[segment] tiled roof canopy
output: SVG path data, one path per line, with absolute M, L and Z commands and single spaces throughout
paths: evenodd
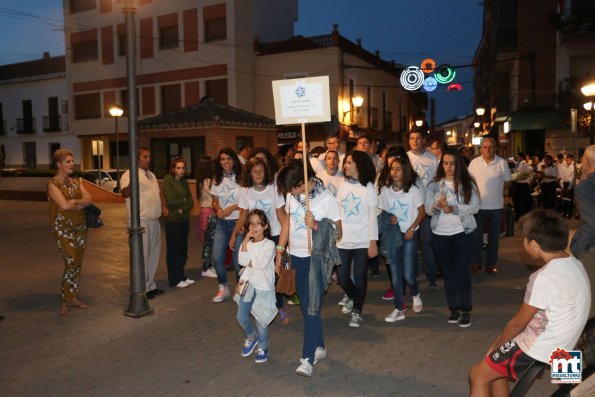
M 142 130 L 177 129 L 204 127 L 216 127 L 218 126 L 225 127 L 259 128 L 268 129 L 276 128 L 275 121 L 267 117 L 229 106 L 216 103 L 210 97 L 203 97 L 198 104 L 188 106 L 184 108 L 159 115 L 139 121 L 138 128 Z
M 0 84 L 24 81 L 28 81 L 65 76 L 66 69 L 65 62 L 65 56 L 50 57 L 44 54 L 44 58 L 36 60 L 11 64 L 0 66 Z

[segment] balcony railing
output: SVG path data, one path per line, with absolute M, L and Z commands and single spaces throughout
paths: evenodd
M 24 118 L 16 119 L 16 123 L 17 133 L 21 134 L 34 133 L 36 132 L 36 118 L 32 117 L 33 118 Z
M 62 126 L 61 117 L 58 115 L 53 115 L 49 116 L 44 116 L 43 119 L 43 131 L 46 132 L 58 132 L 62 131 Z

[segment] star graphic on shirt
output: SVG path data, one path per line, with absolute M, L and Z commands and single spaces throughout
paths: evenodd
M 260 209 L 264 211 L 269 219 L 271 219 L 271 210 L 272 206 L 270 202 L 266 202 L 261 200 L 257 200 L 256 204 L 255 202 L 255 207 L 256 209 Z
M 393 204 L 389 210 L 389 212 L 396 216 L 399 222 L 408 220 L 408 211 L 409 205 L 406 203 L 404 203 L 399 200 L 394 200 Z
M 305 212 L 304 208 L 300 205 L 295 206 L 297 207 L 291 209 L 290 215 L 293 219 L 294 227 L 294 231 L 296 232 L 302 229 L 307 229 L 304 219 L 305 217 Z
M 426 186 L 426 182 L 432 177 L 429 174 L 430 165 L 425 165 L 421 163 L 418 163 L 414 168 L 414 169 L 420 178 L 424 183 Z
M 348 217 L 359 214 L 359 205 L 362 200 L 360 197 L 355 196 L 353 192 L 351 192 L 341 201 L 341 205 L 345 211 L 346 216 Z
M 227 185 L 224 185 L 222 191 L 222 195 L 221 200 L 222 198 L 223 206 L 224 208 L 232 204 L 236 203 L 235 194 L 236 194 L 236 190 L 235 188 L 231 188 Z

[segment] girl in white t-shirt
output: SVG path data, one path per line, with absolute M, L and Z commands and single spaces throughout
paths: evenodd
M 425 200 L 427 212 L 431 215 L 432 245 L 438 262 L 444 273 L 445 291 L 449 309 L 451 313 L 447 323 L 456 324 L 463 328 L 471 325 L 471 319 L 470 312 L 472 308 L 472 286 L 470 274 L 472 257 L 469 253 L 469 248 L 473 243 L 473 231 L 477 228 L 474 216 L 479 210 L 480 199 L 478 189 L 474 180 L 468 171 L 463 159 L 455 149 L 449 148 L 444 151 L 434 179 L 429 185 Z
M 213 243 L 213 258 L 219 284 L 218 292 L 212 300 L 217 303 L 222 301 L 231 295 L 227 283 L 227 279 L 225 261 L 229 240 L 239 216 L 239 211 L 238 200 L 240 191 L 241 164 L 234 150 L 230 148 L 224 148 L 220 150 L 215 167 L 215 176 L 211 187 L 212 205 L 218 218 Z M 239 271 L 237 252 L 232 255 L 234 268 L 237 274 Z
M 270 238 L 270 224 L 267 216 L 262 210 L 254 209 L 245 215 L 246 221 L 244 227 L 247 231 L 239 248 L 239 264 L 244 267 L 239 283 L 249 283 L 241 297 L 237 295 L 238 310 L 236 318 L 244 332 L 246 337 L 242 350 L 242 357 L 248 357 L 257 347 L 257 353 L 255 359 L 256 363 L 266 362 L 269 356 L 268 335 L 268 325 L 276 313 L 275 302 L 275 275 L 274 266 L 275 244 Z M 272 314 L 259 319 L 258 313 L 254 314 L 256 330 L 249 319 L 255 301 L 262 307 L 266 307 L 266 312 Z
M 413 300 L 413 312 L 420 312 L 423 306 L 416 277 L 417 243 L 416 235 L 420 224 L 426 216 L 421 192 L 415 184 L 417 176 L 407 157 L 398 157 L 393 160 L 390 166 L 390 175 L 379 182 L 379 194 L 378 204 L 379 208 L 393 215 L 392 223 L 398 223 L 400 230 L 404 235 L 404 244 L 397 248 L 397 260 L 389 264 L 392 276 L 391 280 L 394 292 L 394 310 L 385 318 L 385 322 L 394 322 L 405 319 L 405 314 L 403 308 L 403 278 L 408 283 Z
M 316 176 L 322 181 L 326 189 L 335 195 L 339 184 L 343 181 L 343 174 L 340 168 L 338 152 L 330 150 L 325 153 L 325 167 L 321 167 L 321 169 L 317 172 Z
M 336 268 L 339 282 L 349 299 L 342 308 L 342 312 L 346 314 L 351 313 L 350 327 L 359 327 L 362 320 L 361 314 L 367 291 L 367 270 L 369 258 L 377 256 L 378 252 L 377 243 L 378 237 L 377 214 L 377 195 L 373 184 L 375 177 L 375 167 L 367 153 L 359 151 L 354 151 L 346 155 L 343 166 L 345 177 L 342 183 L 338 186 L 336 196 L 339 207 L 343 232 L 342 239 L 337 244 L 341 261 L 341 265 Z M 353 280 L 351 277 L 353 268 Z

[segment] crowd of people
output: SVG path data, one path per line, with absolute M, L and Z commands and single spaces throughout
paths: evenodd
M 574 178 L 574 157 L 568 153 L 557 167 L 547 153 L 542 164 L 520 154 L 517 163 L 511 164 L 496 154 L 497 143 L 491 138 L 483 138 L 478 158 L 467 148 L 449 148 L 440 140 L 431 141 L 426 151 L 423 133 L 414 131 L 409 135 L 409 151 L 400 146 L 387 148 L 362 135 L 350 151 L 341 153 L 337 136 L 327 137 L 324 148 L 310 151 L 308 146 L 284 147 L 277 156 L 265 148 L 244 148 L 238 153 L 231 148 L 221 148 L 216 158 L 201 158 L 195 192 L 191 192 L 185 177 L 186 164 L 183 158 L 173 158 L 161 188 L 150 168 L 150 149 L 139 147 L 138 167 L 141 227 L 145 227 L 143 242 L 146 294 L 150 300 L 163 293 L 154 281 L 161 249 L 160 217 L 164 219 L 169 287 L 186 288 L 195 282 L 186 276 L 191 208 L 200 205 L 195 234 L 202 243 L 202 276 L 218 278 L 218 287 L 212 301 L 219 304 L 232 295 L 227 272 L 233 270 L 238 321 L 246 336 L 241 353 L 245 358 L 257 350 L 255 362 L 268 361 L 268 325 L 277 315 L 284 325 L 291 319 L 284 309 L 285 294 L 275 293 L 275 275 L 288 263 L 295 271 L 295 285 L 304 323 L 302 355 L 296 373 L 311 377 L 315 363 L 327 356 L 320 310 L 325 290 L 331 282 L 333 271 L 346 296 L 339 303 L 341 312 L 350 315 L 348 326 L 357 328 L 363 325 L 368 276 L 378 274 L 378 262 L 385 261 L 390 283 L 385 299 L 392 301 L 392 306 L 384 321 L 392 323 L 406 319 L 408 292 L 414 313 L 423 311 L 422 286 L 418 281 L 417 247 L 421 248 L 427 288 L 438 289 L 437 279 L 443 278 L 448 310 L 445 320 L 462 328 L 471 327 L 472 297 L 471 274 L 484 268 L 490 276 L 498 273 L 498 249 L 505 197 L 512 196 L 517 218 L 533 213 L 523 228 L 526 249 L 549 264 L 550 259 L 566 258 L 560 246 L 568 231 L 558 230 L 558 240 L 553 246 L 534 230 L 536 225 L 557 225 L 557 213 L 529 211 L 537 205 L 546 209 L 557 208 L 564 216 L 575 216 L 574 199 L 575 190 L 583 224 L 571 244 L 575 256 L 591 255 L 595 242 L 593 215 L 595 198 L 595 144 L 585 149 L 579 178 Z M 77 297 L 81 261 L 86 239 L 83 210 L 92 201 L 79 180 L 71 177 L 75 165 L 71 153 L 62 149 L 53 155 L 58 172 L 48 184 L 51 224 L 66 265 L 59 313 L 66 316 L 70 307 L 87 308 Z M 524 313 L 525 324 L 548 307 L 544 299 L 536 303 L 526 297 L 526 303 L 535 309 Z M 122 192 L 130 212 L 130 170 L 121 177 Z M 574 277 L 581 276 L 582 263 L 573 259 Z M 493 382 L 482 365 L 476 372 Z M 492 348 L 509 341 L 499 338 Z M 585 315 L 576 318 L 577 328 Z M 543 197 L 534 201 L 536 190 Z M 255 319 L 255 327 L 250 321 L 250 313 Z M 507 337 L 514 338 L 517 334 L 508 332 Z

